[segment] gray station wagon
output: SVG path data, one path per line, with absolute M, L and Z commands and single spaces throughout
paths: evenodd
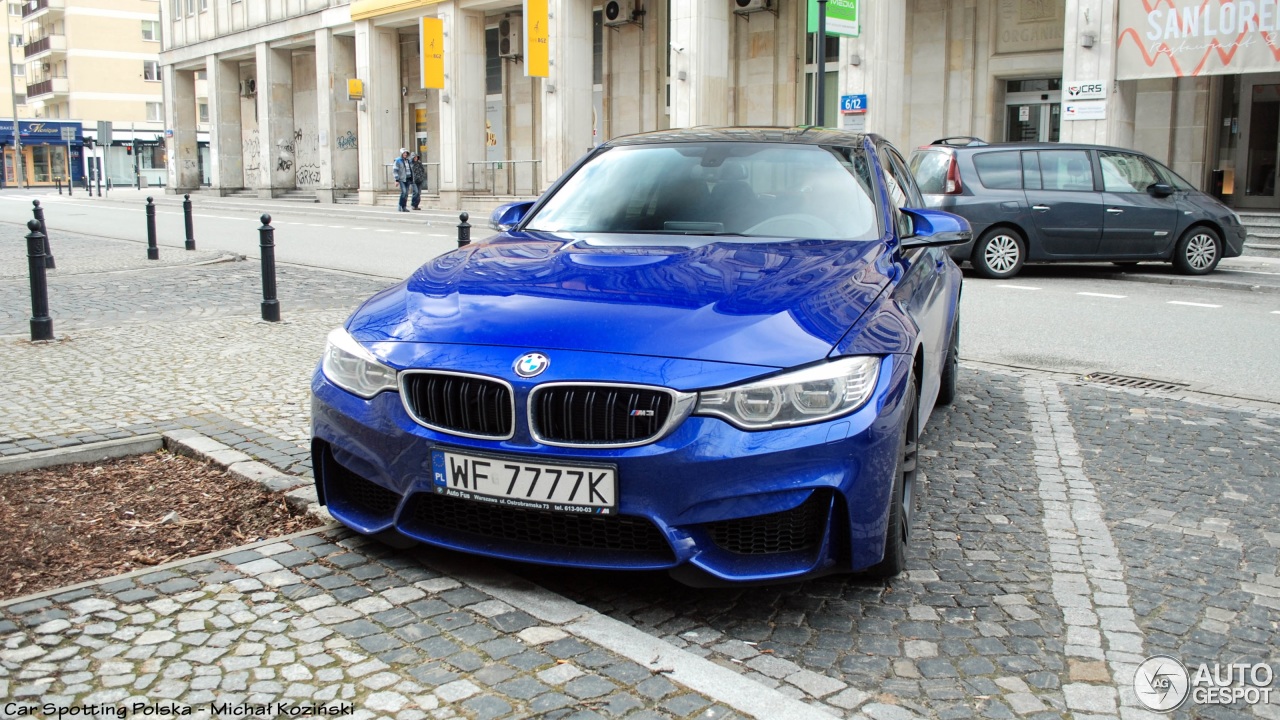
M 946 138 L 916 150 L 909 163 L 927 205 L 965 217 L 972 226 L 974 240 L 949 251 L 957 262 L 968 260 L 979 275 L 990 278 L 1012 278 L 1027 262 L 1108 261 L 1126 266 L 1141 261 L 1171 261 L 1179 271 L 1191 275 L 1212 272 L 1221 258 L 1241 255 L 1246 233 L 1236 213 L 1153 159 L 1136 151 L 1100 146 L 1051 143 L 988 144 L 976 138 Z

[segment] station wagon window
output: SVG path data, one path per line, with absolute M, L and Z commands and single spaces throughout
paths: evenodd
M 1082 191 L 1094 191 L 1094 183 L 1089 154 L 1084 150 L 1062 150 L 1060 151 L 1042 151 L 1038 152 L 1044 190 Z
M 1192 184 L 1166 166 L 1156 161 L 1151 161 L 1165 177 L 1168 182 L 1176 189 L 1185 191 L 1197 189 Z
M 1119 193 L 1135 193 L 1146 192 L 1148 187 L 1161 181 L 1154 167 L 1140 156 L 1124 153 L 1100 151 L 1099 155 L 1105 191 Z
M 973 160 L 976 169 L 980 180 L 984 186 L 990 189 L 1022 189 L 1022 171 L 1020 153 L 1016 151 L 1003 151 L 975 154 Z
M 911 160 L 911 168 L 914 173 L 920 191 L 927 194 L 941 194 L 945 192 L 946 184 L 946 179 L 952 159 L 952 155 L 946 152 L 938 151 L 923 151 L 915 153 Z
M 1042 184 L 1040 166 L 1038 153 L 1032 152 L 1024 152 L 1022 155 L 1022 163 L 1024 188 L 1028 190 L 1038 190 L 1042 189 Z

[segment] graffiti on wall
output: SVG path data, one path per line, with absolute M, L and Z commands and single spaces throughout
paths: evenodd
M 250 188 L 257 188 L 260 184 L 261 158 L 259 131 L 255 128 L 248 135 L 243 142 L 244 186 Z
M 296 157 L 296 187 L 319 187 L 321 183 L 321 156 L 318 130 L 313 126 L 305 126 L 294 130 L 294 141 Z
M 337 146 L 340 151 L 358 150 L 358 141 L 354 131 L 347 131 L 346 135 L 337 137 Z

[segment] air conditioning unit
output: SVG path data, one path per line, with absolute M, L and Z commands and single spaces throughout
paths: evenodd
M 773 0 L 733 0 L 734 5 L 733 12 L 740 14 L 747 14 L 762 11 L 772 11 L 774 4 Z
M 499 23 L 498 31 L 499 35 L 499 56 L 503 58 L 521 58 L 522 50 L 519 20 L 514 20 L 505 16 Z
M 248 78 L 240 83 L 240 93 L 242 97 L 251 97 L 256 95 L 256 79 L 252 78 Z
M 603 24 L 606 26 L 620 26 L 633 22 L 636 11 L 634 0 L 610 0 L 604 5 L 603 16 Z

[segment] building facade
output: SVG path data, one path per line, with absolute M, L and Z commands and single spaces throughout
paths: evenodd
M 460 207 L 473 198 L 535 195 L 596 143 L 628 133 L 703 125 L 795 125 L 815 122 L 818 78 L 822 77 L 823 123 L 881 133 L 905 150 L 945 136 L 977 136 L 990 140 L 1078 141 L 1138 148 L 1166 162 L 1193 182 L 1239 205 L 1280 208 L 1274 185 L 1280 81 L 1276 0 L 1161 0 L 835 0 L 847 36 L 825 38 L 822 75 L 808 21 L 817 0 L 547 0 L 550 63 L 546 77 L 530 77 L 525 61 L 524 2 L 513 0 L 165 0 L 162 9 L 166 126 L 173 134 L 169 168 L 176 192 L 200 186 L 197 133 L 207 126 L 211 148 L 207 181 L 219 193 L 249 189 L 268 197 L 305 189 L 323 202 L 354 195 L 367 204 L 394 187 L 388 166 L 401 146 L 421 151 L 430 169 L 429 189 L 442 207 Z M 423 89 L 422 17 L 438 18 L 443 26 L 444 88 Z M 857 112 L 842 112 L 842 96 L 863 96 Z
M 161 28 L 158 0 L 25 0 L 8 3 L 9 43 L 20 117 L 43 121 L 46 128 L 71 123 L 82 126 L 68 151 L 60 142 L 45 144 L 40 133 L 32 135 L 33 143 L 27 146 L 27 123 L 23 121 L 23 170 L 27 184 L 51 184 L 70 167 L 73 179 L 87 174 L 87 162 L 95 156 L 106 160 L 105 175 L 118 183 L 133 184 L 140 175 L 152 184 L 164 184 L 166 177 L 163 135 L 163 94 L 159 62 Z M 85 138 L 96 140 L 98 120 L 114 124 L 113 147 L 88 151 L 80 141 Z M 14 149 L 11 143 L 5 145 L 6 182 L 13 183 Z

